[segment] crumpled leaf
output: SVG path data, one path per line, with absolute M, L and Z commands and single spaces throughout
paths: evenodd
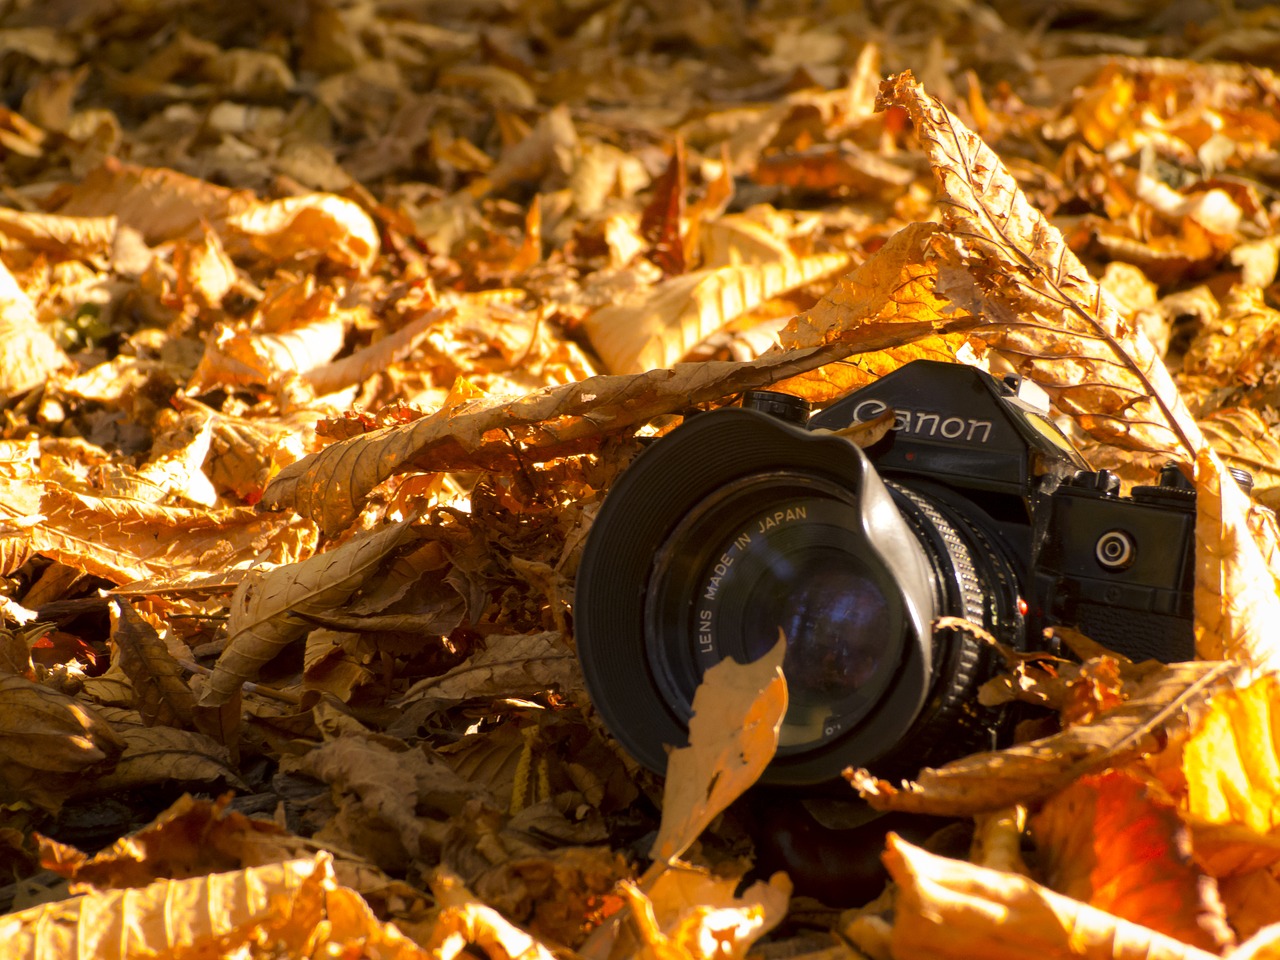
M 977 753 L 936 768 L 926 768 L 900 788 L 874 777 L 866 770 L 847 770 L 844 775 L 872 808 L 951 816 L 978 813 L 1042 799 L 1061 789 L 1079 777 L 1152 750 L 1155 735 L 1185 707 L 1208 696 L 1215 687 L 1241 670 L 1236 664 L 1194 661 L 1164 665 L 1156 672 L 1126 686 L 1127 699 L 1085 722 L 1076 723 L 1059 733 L 997 751 Z
M 313 949 L 320 955 L 342 956 L 353 950 L 370 960 L 427 960 L 428 954 L 405 937 L 393 924 L 381 925 L 358 894 L 336 884 L 330 855 L 322 853 L 312 859 L 288 861 L 232 872 L 179 880 L 160 880 L 143 888 L 96 892 L 0 917 L 0 940 L 13 960 L 54 956 L 124 960 L 143 955 L 161 955 L 178 960 L 234 955 L 265 942 L 291 956 L 304 956 Z
M 1030 822 L 1047 886 L 1059 893 L 1208 951 L 1219 952 L 1233 940 L 1212 880 L 1202 875 L 1190 859 L 1190 835 L 1171 804 L 1155 800 L 1141 781 L 1129 773 L 1114 770 L 1081 778 L 1047 801 Z
M 328 259 L 337 266 L 351 269 L 361 274 L 367 273 L 381 248 L 377 229 L 369 215 L 354 202 L 331 194 L 312 193 L 273 201 L 257 202 L 226 217 L 226 241 L 232 253 L 240 249 L 250 249 L 277 262 L 313 257 Z
M 729 657 L 707 670 L 694 696 L 693 715 L 689 725 L 689 745 L 671 752 L 668 759 L 661 825 L 650 852 L 656 864 L 669 864 L 682 855 L 716 816 L 758 779 L 776 752 L 780 725 L 787 708 L 787 694 L 781 666 L 786 644 L 781 639 L 769 653 L 749 664 L 738 664 Z
M 646 896 L 635 883 L 623 882 L 619 888 L 631 908 L 639 949 L 629 955 L 649 960 L 702 960 L 713 957 L 729 960 L 743 960 L 754 943 L 784 919 L 792 885 L 784 873 L 775 874 L 768 882 L 756 881 L 739 896 L 733 895 L 741 879 L 712 877 L 707 871 L 681 864 L 664 872 L 655 882 Z
M 411 521 L 404 521 L 381 531 L 352 539 L 335 549 L 295 564 L 288 564 L 246 579 L 235 589 L 228 626 L 228 642 L 200 696 L 199 706 L 216 706 L 230 702 L 245 681 L 255 679 L 261 667 L 291 641 L 303 635 L 311 626 L 301 615 L 311 611 L 321 613 L 345 603 L 377 569 L 384 557 L 405 541 L 411 531 Z
M 541 942 L 513 925 L 494 909 L 478 901 L 456 877 L 444 870 L 438 870 L 431 881 L 431 890 L 442 907 L 424 944 L 432 960 L 456 960 L 460 956 L 469 956 L 468 946 L 473 946 L 492 960 L 554 960 L 555 955 Z
M 526 696 L 556 687 L 572 701 L 585 689 L 576 655 L 561 633 L 552 631 L 531 635 L 490 635 L 485 638 L 485 647 L 475 653 L 465 662 L 438 676 L 419 681 L 399 700 L 401 707 L 418 699 L 463 700 L 473 697 Z
M 1052 891 L 1024 877 L 931 854 L 890 833 L 883 859 L 899 889 L 890 941 L 894 960 L 1036 960 L 1079 958 L 1083 960 L 1210 960 L 1219 956 Z
M 85 777 L 110 771 L 125 748 L 125 743 L 99 715 L 68 696 L 14 674 L 0 673 L 0 798 L 5 802 L 25 800 L 54 813 Z
M 340 317 L 320 317 L 314 321 L 280 333 L 261 333 L 220 324 L 211 334 L 204 353 L 190 383 L 192 392 L 201 393 L 220 387 L 269 384 L 274 378 L 291 373 L 304 374 L 331 361 L 344 345 L 346 322 Z
M 40 385 L 52 373 L 68 364 L 68 357 L 39 323 L 33 301 L 19 286 L 5 265 L 0 262 L 0 402 Z
M 845 254 L 822 254 L 801 258 L 789 257 L 776 262 L 740 264 L 684 274 L 661 281 L 642 301 L 605 306 L 590 315 L 584 324 L 592 343 L 611 373 L 637 373 L 675 364 L 703 340 L 772 298 L 836 272 L 849 262 Z
M 444 839 L 444 816 L 457 814 L 466 800 L 484 791 L 460 778 L 445 762 L 390 737 L 363 731 L 341 735 L 282 765 L 285 769 L 301 772 L 331 785 L 335 792 L 348 798 L 341 813 L 325 829 L 329 839 L 342 839 L 346 848 L 359 850 L 384 869 L 400 870 L 438 848 Z
M 318 395 L 324 395 L 363 381 L 407 356 L 438 325 L 442 324 L 453 315 L 452 309 L 440 308 L 425 313 L 400 329 L 360 350 L 335 361 L 330 358 L 327 362 L 307 369 L 303 375 Z
M 195 702 L 194 694 L 186 682 L 182 668 L 173 657 L 153 627 L 122 599 L 112 599 L 109 603 L 112 625 L 111 637 L 117 663 L 129 678 L 136 697 L 136 707 L 147 725 L 181 726 L 191 721 Z

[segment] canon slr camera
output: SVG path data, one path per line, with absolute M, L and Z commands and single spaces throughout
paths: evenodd
M 991 645 L 962 630 L 934 628 L 939 617 L 962 617 L 1019 651 L 1039 648 L 1046 625 L 1069 625 L 1132 660 L 1193 658 L 1194 490 L 1175 466 L 1165 467 L 1158 485 L 1134 487 L 1126 497 L 1110 471 L 1093 471 L 1017 378 L 1002 380 L 971 366 L 919 360 L 809 416 L 806 402 L 784 394 L 754 391 L 738 406 L 694 415 L 643 451 L 609 491 L 589 534 L 577 580 L 574 617 L 578 651 L 593 702 L 612 731 L 637 759 L 657 773 L 666 767 L 666 745 L 684 745 L 694 692 L 706 670 L 725 657 L 752 662 L 784 638 L 789 705 L 765 783 L 798 785 L 831 782 L 848 765 L 907 775 L 922 766 L 997 745 L 1002 713 L 979 705 L 977 690 L 1003 663 Z M 838 432 L 891 411 L 890 433 L 865 452 Z

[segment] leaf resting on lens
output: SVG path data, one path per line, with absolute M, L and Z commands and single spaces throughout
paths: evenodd
M 693 698 L 693 716 L 689 726 L 689 746 L 671 752 L 668 763 L 661 824 L 650 854 L 657 864 L 668 864 L 680 856 L 715 818 L 760 777 L 776 752 L 780 726 L 788 705 L 787 690 L 780 666 L 787 646 L 781 639 L 767 655 L 745 666 L 728 657 L 707 671 Z

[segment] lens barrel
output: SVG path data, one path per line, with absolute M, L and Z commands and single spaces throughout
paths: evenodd
M 693 694 L 705 670 L 728 655 L 743 663 L 757 658 L 783 636 L 790 705 L 765 782 L 799 785 L 831 781 L 849 764 L 892 769 L 971 748 L 993 729 L 993 716 L 976 707 L 976 688 L 990 673 L 991 654 L 962 631 L 933 631 L 935 617 L 954 614 L 1009 634 L 1016 618 L 1016 583 L 1012 568 L 978 521 L 915 483 L 911 489 L 884 483 L 862 451 L 841 437 L 806 430 L 753 410 L 729 409 L 696 416 L 647 449 L 610 490 L 591 529 L 578 574 L 574 613 L 578 650 L 592 701 L 616 736 L 642 763 L 661 773 L 668 746 L 685 744 Z

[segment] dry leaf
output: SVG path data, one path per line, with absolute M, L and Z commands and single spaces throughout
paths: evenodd
M 101 791 L 105 794 L 118 791 L 152 788 L 159 784 L 223 784 L 243 790 L 249 786 L 235 773 L 229 749 L 202 733 L 165 726 L 149 726 L 137 712 L 103 705 L 99 711 L 126 747 L 111 771 L 95 779 L 91 791 L 80 789 L 80 793 Z
M 1197 498 L 1196 548 L 1197 567 L 1195 597 L 1197 654 L 1204 658 L 1233 657 L 1258 668 L 1280 668 L 1280 587 L 1248 523 L 1249 500 L 1212 449 L 1207 447 L 1195 459 Z M 1275 535 L 1274 528 L 1259 532 Z
M 30 543 L 39 553 L 120 584 L 187 571 L 195 572 L 258 562 L 287 563 L 314 551 L 316 531 L 290 517 L 237 508 L 218 511 L 157 506 L 122 498 L 103 498 L 71 493 L 49 485 L 40 498 L 41 523 L 30 528 Z M 11 519 L 12 500 L 0 499 L 0 520 Z M 30 514 L 18 513 L 14 519 L 21 520 Z
M 1280 679 L 1268 673 L 1244 687 L 1216 692 L 1181 750 L 1181 778 L 1186 793 L 1181 798 L 1181 809 L 1193 828 L 1196 855 L 1216 877 L 1227 876 L 1280 863 L 1280 727 L 1277 722 L 1277 706 L 1280 702 Z
M 900 886 L 890 942 L 894 960 L 971 960 L 976 957 L 992 960 L 1206 960 L 1219 956 L 1046 889 L 1023 877 L 930 854 L 890 834 L 884 858 L 892 879 Z
M 936 175 L 946 234 L 938 242 L 952 244 L 963 266 L 940 268 L 937 290 L 955 304 L 985 316 L 988 323 L 976 331 L 1020 373 L 1044 387 L 1057 407 L 1072 416 L 1086 432 L 1115 445 L 1191 460 L 1204 441 L 1165 367 L 1142 332 L 1129 322 L 1063 241 L 1061 234 L 1032 206 L 996 154 L 934 98 L 927 96 L 908 71 L 884 82 L 878 107 L 897 105 L 907 110 Z
M 144 955 L 162 955 L 179 960 L 232 955 L 266 942 L 294 957 L 314 949 L 321 955 L 342 956 L 352 949 L 370 960 L 426 960 L 427 955 L 391 925 L 381 926 L 358 895 L 336 884 L 330 856 L 322 853 L 312 860 L 292 860 L 244 870 L 181 880 L 159 880 L 144 888 L 98 892 L 0 917 L 0 939 L 12 960 L 57 956 L 121 960 Z
M 114 599 L 109 602 L 112 624 L 111 636 L 117 665 L 129 678 L 136 697 L 135 706 L 148 726 L 156 724 L 179 726 L 191 722 L 195 699 L 185 680 L 183 669 L 172 656 L 152 626 L 146 621 L 124 600 Z
M 326 532 L 339 532 L 356 515 L 367 494 L 388 477 L 411 468 L 427 471 L 515 465 L 512 442 L 523 444 L 524 456 L 537 462 L 588 448 L 599 437 L 639 425 L 657 415 L 769 383 L 843 355 L 849 348 L 838 345 L 825 349 L 809 349 L 780 353 L 748 363 L 691 363 L 635 375 L 602 376 L 541 390 L 514 401 L 483 400 L 448 408 L 428 417 L 341 441 L 280 471 L 267 489 L 262 502 L 273 508 L 288 507 L 303 515 L 317 518 Z M 889 333 L 883 340 L 867 344 L 870 350 L 898 341 Z
M 102 258 L 109 254 L 116 236 L 117 222 L 115 216 L 87 217 L 71 217 L 0 208 L 0 249 L 17 248 L 39 250 L 59 259 L 77 259 Z
M 752 311 L 767 300 L 834 273 L 849 263 L 846 254 L 832 253 L 768 263 L 751 263 L 689 273 L 663 280 L 641 302 L 607 306 L 594 312 L 584 324 L 590 339 L 611 373 L 640 373 L 650 369 L 672 366 L 710 335 Z
M 200 706 L 217 706 L 229 702 L 244 682 L 256 678 L 259 668 L 293 640 L 303 636 L 311 626 L 303 617 L 309 612 L 321 613 L 342 605 L 374 574 L 387 554 L 403 543 L 412 531 L 408 520 L 378 532 L 350 540 L 335 549 L 295 564 L 289 564 L 246 578 L 236 589 L 227 628 L 229 639 L 199 700 Z
M 562 634 L 553 631 L 530 635 L 490 635 L 485 638 L 485 646 L 463 663 L 439 676 L 420 681 L 408 690 L 399 701 L 401 707 L 423 698 L 460 701 L 473 697 L 514 697 L 529 696 L 555 687 L 570 700 L 579 700 L 584 689 L 581 670 L 574 652 Z
M 631 908 L 632 921 L 639 949 L 628 942 L 629 954 L 646 960 L 743 960 L 754 943 L 776 926 L 784 918 L 792 886 L 784 874 L 775 874 L 768 883 L 759 880 L 736 897 L 734 891 L 741 881 L 737 878 L 715 878 L 705 871 L 684 865 L 668 869 L 655 881 L 647 896 L 636 884 L 624 881 L 619 888 Z
M 1154 735 L 1190 705 L 1207 697 L 1216 685 L 1228 680 L 1241 669 L 1235 664 L 1192 662 L 1163 665 L 1158 671 L 1127 686 L 1128 699 L 1086 722 L 1077 723 L 1060 733 L 998 751 L 974 754 L 936 769 L 926 768 L 900 788 L 876 778 L 866 770 L 846 771 L 845 776 L 874 808 L 951 816 L 973 814 L 1045 798 L 1085 774 L 1115 765 L 1154 748 Z
M 19 286 L 5 265 L 0 262 L 0 402 L 40 385 L 52 373 L 65 366 L 69 361 L 64 352 L 38 322 L 35 306 L 30 298 Z
M 1200 873 L 1190 858 L 1190 835 L 1171 805 L 1154 799 L 1136 776 L 1115 770 L 1083 777 L 1047 801 L 1030 822 L 1048 887 L 1098 909 L 1208 951 L 1219 952 L 1232 942 L 1213 881 Z
M 662 821 L 650 853 L 656 865 L 670 864 L 685 852 L 712 820 L 758 779 L 775 754 L 780 726 L 787 707 L 786 684 L 780 671 L 786 643 L 781 639 L 769 653 L 746 666 L 727 658 L 706 671 L 694 695 L 693 716 L 689 724 L 689 745 L 673 751 L 668 759 Z
M 377 229 L 367 213 L 352 201 L 330 194 L 307 194 L 274 201 L 256 203 L 240 209 L 226 218 L 226 240 L 231 251 L 251 250 L 278 263 L 313 257 L 325 258 L 340 267 L 367 274 L 381 247 Z
M 27 801 L 55 813 L 68 795 L 90 775 L 111 770 L 126 745 L 102 718 L 72 698 L 13 674 L 0 674 L 0 789 L 6 802 Z
M 189 385 L 192 393 L 206 393 L 218 387 L 265 385 L 286 374 L 297 373 L 305 374 L 328 363 L 343 348 L 347 323 L 340 317 L 323 317 L 281 333 L 260 333 L 219 324 L 211 334 L 204 353 Z

